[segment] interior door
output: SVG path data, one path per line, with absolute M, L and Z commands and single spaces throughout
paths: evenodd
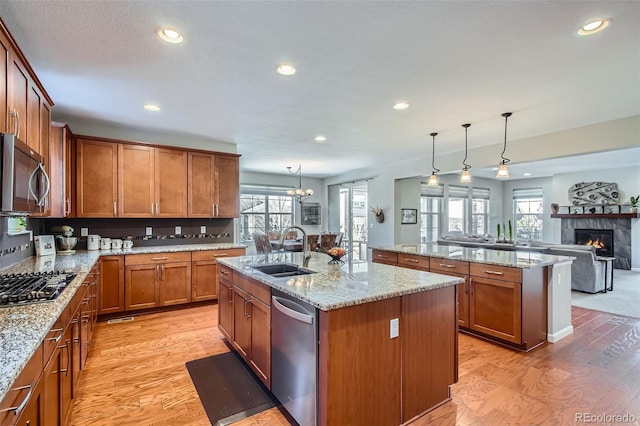
M 343 234 L 342 247 L 347 250 L 352 261 L 358 261 L 367 262 L 368 222 L 368 186 L 366 182 L 361 182 L 341 186 L 340 191 L 340 230 Z

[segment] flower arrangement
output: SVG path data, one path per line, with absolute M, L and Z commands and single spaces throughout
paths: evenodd
M 348 252 L 342 248 L 335 246 L 323 252 L 330 256 L 333 259 L 328 263 L 333 264 L 343 264 L 342 257 L 346 255 Z

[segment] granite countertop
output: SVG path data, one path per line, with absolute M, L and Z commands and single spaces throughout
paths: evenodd
M 313 274 L 275 278 L 252 268 L 255 266 L 276 263 L 302 265 L 304 259 L 303 252 L 272 254 L 219 259 L 219 262 L 271 287 L 282 291 L 325 311 L 399 296 L 464 283 L 463 279 L 455 277 L 369 262 L 347 263 L 341 266 L 327 264 L 331 257 L 322 253 L 311 253 L 310 262 L 306 268 L 315 272 Z
M 74 255 L 32 257 L 0 270 L 0 274 L 35 272 L 43 272 L 59 270 L 77 273 L 76 277 L 54 301 L 14 307 L 0 307 L 0 400 L 3 399 L 10 387 L 36 350 L 48 332 L 80 286 L 95 263 L 104 255 L 148 254 L 152 253 L 215 250 L 246 248 L 245 245 L 229 243 L 215 243 L 211 244 L 193 244 L 146 247 L 136 247 L 124 250 L 98 250 L 90 251 L 78 250 Z
M 464 261 L 520 268 L 530 268 L 547 266 L 559 263 L 569 262 L 575 260 L 575 257 L 551 255 L 534 252 L 524 251 L 509 251 L 483 248 L 476 248 L 444 245 L 440 245 L 436 243 L 423 243 L 421 244 L 399 245 L 384 247 L 371 247 L 373 248 L 393 252 Z

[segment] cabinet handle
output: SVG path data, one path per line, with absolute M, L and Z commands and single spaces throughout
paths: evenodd
M 419 261 L 418 260 L 405 258 L 404 260 L 410 262 L 415 263 L 419 263 Z
M 115 200 L 113 203 L 113 209 L 114 217 L 117 217 L 117 203 Z
M 247 304 L 251 305 L 251 299 L 244 299 L 244 315 L 246 318 L 250 318 L 251 316 L 247 309 Z
M 151 216 L 155 215 L 154 214 L 154 203 L 150 203 L 150 208 Z
M 9 111 L 8 112 L 8 116 L 12 118 L 11 123 L 12 121 L 13 127 L 13 132 L 11 133 L 15 134 L 16 133 L 15 128 L 15 107 L 13 110 Z M 7 127 L 9 130 L 9 125 Z
M 51 338 L 46 338 L 43 340 L 48 341 L 55 341 L 56 343 L 59 342 L 63 334 L 64 329 L 53 329 L 48 333 L 60 333 L 57 337 Z
M 150 260 L 157 261 L 162 260 L 166 260 L 169 258 L 167 257 L 154 257 Z
M 226 270 L 222 269 L 221 271 L 220 269 L 220 273 L 223 275 L 228 276 L 229 274 L 230 273 Z
M 223 253 L 221 254 L 215 254 L 212 256 L 217 257 L 224 257 L 229 255 L 227 253 Z
M 19 113 L 14 107 L 14 111 L 16 119 L 17 126 L 16 127 L 16 131 L 15 133 L 17 138 L 19 139 L 20 137 L 20 118 Z
M 456 266 L 455 265 L 447 264 L 439 264 L 439 266 L 449 268 L 456 268 Z
M 156 215 L 160 215 L 160 212 L 159 203 L 155 203 L 156 207 Z
M 69 215 L 70 213 L 70 199 L 68 198 L 66 199 L 65 200 L 65 213 L 64 211 L 65 216 Z
M 17 418 L 21 413 L 30 399 L 33 391 L 33 381 L 28 385 L 17 387 L 10 390 L 13 391 L 19 391 L 29 389 L 29 391 L 23 400 L 18 406 L 10 407 L 0 410 L 0 414 L 1 413 L 12 411 L 14 411 Z
M 484 272 L 488 274 L 495 275 L 499 275 L 501 276 L 505 274 L 502 272 L 497 271 L 485 270 Z
M 212 213 L 211 217 L 215 217 L 215 206 L 216 205 L 212 204 Z
M 233 302 L 233 291 L 232 289 L 227 287 L 228 293 L 228 298 L 227 302 L 230 304 L 234 303 Z
M 469 278 L 469 294 L 472 295 L 473 295 L 473 279 L 471 278 Z M 466 278 L 465 279 L 466 281 Z

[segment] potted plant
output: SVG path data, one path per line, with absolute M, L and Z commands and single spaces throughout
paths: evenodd
M 640 200 L 640 195 L 636 196 L 637 197 L 632 196 L 631 195 L 630 200 L 631 210 L 630 208 L 631 213 L 637 213 L 638 204 Z

